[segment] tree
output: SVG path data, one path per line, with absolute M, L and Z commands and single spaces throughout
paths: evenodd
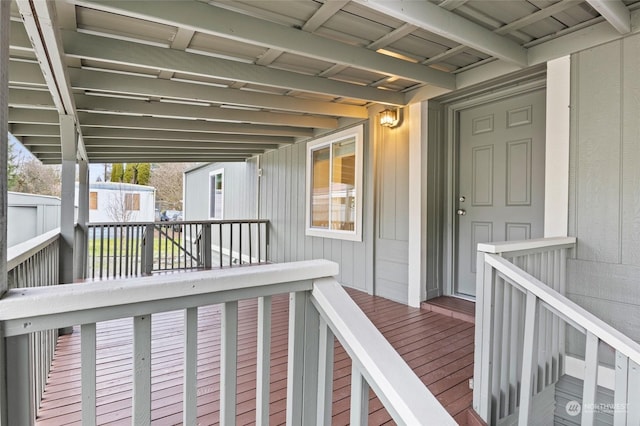
M 124 173 L 123 164 L 121 163 L 116 163 L 112 164 L 110 181 L 113 182 L 122 182 Z
M 60 196 L 61 192 L 61 183 L 60 170 L 59 166 L 53 166 L 43 165 L 38 159 L 32 158 L 18 163 L 14 184 L 8 188 L 13 191 L 27 193 L 56 196 Z
M 191 165 L 186 163 L 160 163 L 154 165 L 151 172 L 150 185 L 156 188 L 156 201 L 162 206 L 161 209 L 182 210 L 183 184 L 183 172 Z
M 150 163 L 127 163 L 123 173 L 122 182 L 143 185 L 148 185 L 150 176 Z
M 11 142 L 8 147 L 7 177 L 7 182 L 9 190 L 15 190 L 11 188 L 13 188 L 16 186 L 18 178 L 18 163 L 17 156 L 14 149 L 14 146 Z
M 109 191 L 109 197 L 106 209 L 108 215 L 114 222 L 120 223 L 129 222 L 132 218 L 133 214 L 132 209 L 132 203 L 127 201 L 127 195 L 132 196 L 132 194 L 128 194 L 120 188 L 115 191 Z

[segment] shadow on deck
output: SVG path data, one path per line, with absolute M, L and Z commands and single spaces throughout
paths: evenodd
M 349 294 L 459 424 L 467 424 L 467 410 L 472 404 L 472 392 L 469 388 L 469 379 L 473 376 L 474 325 L 439 313 L 413 308 L 354 290 L 348 290 Z M 132 362 L 132 319 L 105 322 L 97 324 L 97 424 L 131 424 Z M 153 315 L 152 336 L 152 423 L 159 425 L 182 424 L 183 312 L 177 311 Z M 80 333 L 77 326 L 72 335 L 62 336 L 59 340 L 37 425 L 81 425 Z M 198 424 L 209 425 L 219 424 L 220 305 L 199 308 L 198 347 Z M 257 326 L 257 300 L 246 300 L 239 303 L 237 425 L 255 424 L 255 390 Z M 288 326 L 288 299 L 286 294 L 273 298 L 272 321 L 270 425 L 285 424 Z M 349 419 L 351 361 L 340 345 L 336 343 L 334 366 L 333 425 L 348 425 Z M 369 424 L 394 424 L 389 415 L 372 392 L 369 403 Z

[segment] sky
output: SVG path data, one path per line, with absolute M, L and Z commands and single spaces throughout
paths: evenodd
M 9 132 L 9 143 L 14 146 L 14 151 L 18 159 L 28 160 L 34 158 L 36 158 L 21 144 L 22 143 Z M 104 164 L 95 164 L 91 163 L 89 167 L 89 174 L 90 172 L 89 181 L 94 183 L 99 178 L 104 181 Z

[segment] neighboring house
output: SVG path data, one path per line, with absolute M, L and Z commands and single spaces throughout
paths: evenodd
M 61 201 L 59 197 L 12 192 L 8 192 L 7 239 L 7 245 L 10 247 L 35 237 L 60 226 L 60 209 Z
M 96 182 L 89 185 L 89 223 L 112 222 L 142 222 L 155 220 L 155 188 L 148 186 L 114 182 Z M 76 202 L 78 196 L 76 190 Z

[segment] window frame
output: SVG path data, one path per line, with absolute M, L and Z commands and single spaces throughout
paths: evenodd
M 98 191 L 90 191 L 89 194 L 89 210 L 98 210 L 98 200 L 99 196 L 98 195 Z
M 125 196 L 124 200 L 125 210 L 130 211 L 140 211 L 140 204 L 141 198 L 139 193 L 129 192 L 131 193 L 125 193 L 124 196 Z
M 218 169 L 209 172 L 208 188 L 209 186 L 208 207 L 208 213 L 209 219 L 214 220 L 223 220 L 224 216 L 224 198 L 225 191 L 224 172 L 224 168 Z M 216 175 L 220 175 L 222 184 L 221 195 L 220 217 L 215 217 L 211 209 L 212 185 L 212 177 Z
M 310 236 L 361 242 L 362 238 L 363 218 L 363 182 L 364 178 L 363 167 L 364 158 L 363 145 L 364 125 L 359 125 L 331 134 L 307 143 L 306 168 L 306 194 L 305 235 Z M 331 229 L 331 213 L 329 215 L 329 228 L 320 228 L 311 226 L 312 220 L 312 205 L 313 153 L 328 146 L 330 150 L 329 159 L 330 157 L 329 176 L 332 176 L 333 156 L 333 145 L 350 138 L 355 138 L 355 189 L 356 193 L 355 200 L 355 216 L 354 231 Z M 331 196 L 332 191 L 330 186 L 329 191 L 329 212 L 331 212 Z

